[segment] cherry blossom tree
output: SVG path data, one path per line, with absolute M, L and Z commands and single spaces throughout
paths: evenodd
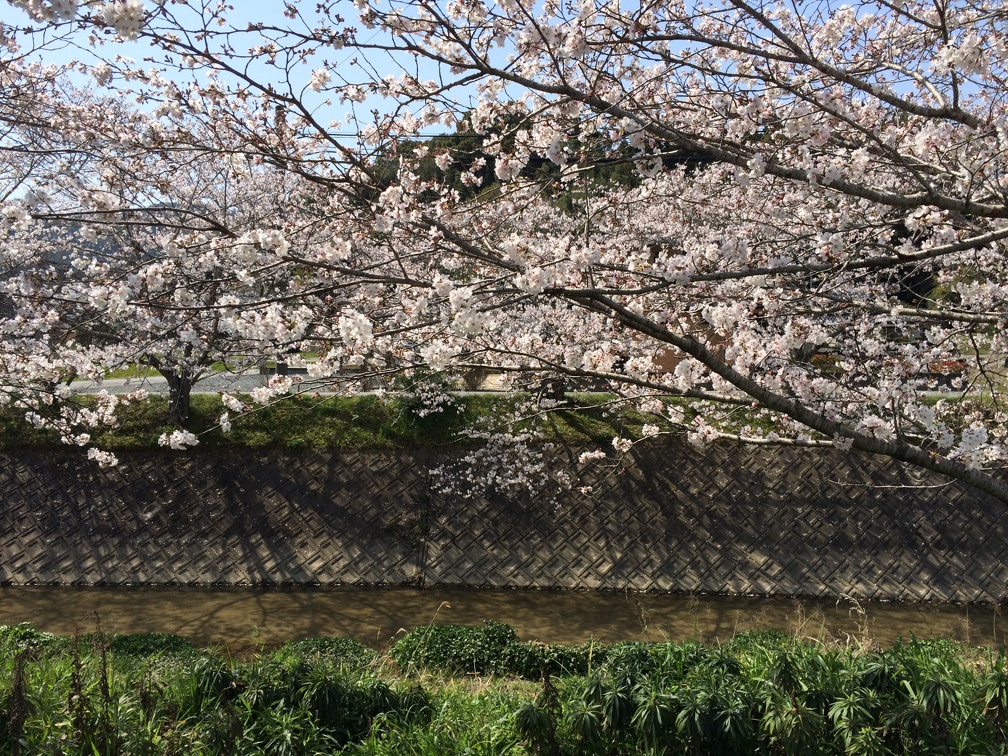
M 25 308 L 22 304 L 48 288 L 43 276 L 35 275 L 39 258 L 48 254 L 53 262 L 60 256 L 52 234 L 32 225 L 32 208 L 49 202 L 51 188 L 63 172 L 71 173 L 80 162 L 73 149 L 63 149 L 59 134 L 49 126 L 74 106 L 75 96 L 65 79 L 65 69 L 31 60 L 37 49 L 30 37 L 24 47 L 10 27 L 0 24 L 0 203 L 0 371 L 0 406 L 13 404 L 27 411 L 29 419 L 39 424 L 56 425 L 66 443 L 88 443 L 87 428 L 114 420 L 115 397 L 104 396 L 96 407 L 82 408 L 73 406 L 67 381 L 88 359 L 85 348 L 67 349 L 53 327 L 62 317 L 51 301 L 48 307 Z
M 181 428 L 189 426 L 189 395 L 194 384 L 216 364 L 241 370 L 299 342 L 307 329 L 312 282 L 295 275 L 283 254 L 288 244 L 274 223 L 288 203 L 301 201 L 293 177 L 266 166 L 253 166 L 242 154 L 223 151 L 210 154 L 181 146 L 169 135 L 150 135 L 146 118 L 127 112 L 125 120 L 106 117 L 98 130 L 93 124 L 78 128 L 81 146 L 60 148 L 87 159 L 49 179 L 47 192 L 32 190 L 9 206 L 18 222 L 9 224 L 6 248 L 19 253 L 9 261 L 4 289 L 11 304 L 10 323 L 45 323 L 37 345 L 47 354 L 60 356 L 52 365 L 48 385 L 83 377 L 100 381 L 105 372 L 133 365 L 152 367 L 168 381 L 170 421 Z M 24 344 L 25 329 L 10 329 L 11 340 Z M 129 143 L 111 135 L 136 134 Z
M 100 49 L 102 85 L 132 98 L 154 123 L 184 123 L 184 148 L 202 156 L 237 150 L 310 188 L 290 216 L 269 226 L 282 235 L 277 258 L 297 272 L 302 305 L 313 314 L 303 333 L 329 345 L 318 372 L 355 362 L 382 374 L 406 366 L 438 371 L 492 369 L 522 379 L 600 382 L 655 418 L 643 435 L 685 421 L 679 397 L 694 400 L 685 432 L 699 445 L 726 435 L 751 443 L 826 445 L 881 454 L 943 473 L 1008 501 L 998 470 L 1004 459 L 1005 280 L 1008 20 L 998 1 L 789 5 L 736 0 L 690 3 L 429 2 L 286 4 L 283 18 L 234 19 L 224 4 L 143 5 L 135 0 L 57 6 L 38 0 L 16 3 L 47 29 L 80 25 L 95 38 L 136 39 L 158 51 L 157 64 L 140 67 Z M 482 140 L 479 154 L 444 146 L 447 132 Z M 632 164 L 633 180 L 610 181 L 613 165 Z M 617 437 L 613 451 L 624 451 L 634 440 Z M 339 290 L 336 299 L 303 294 Z
M 275 220 L 304 199 L 296 176 L 262 163 L 230 145 L 217 142 L 212 153 L 192 143 L 199 130 L 183 127 L 176 111 L 167 122 L 69 81 L 64 70 L 9 66 L 14 94 L 31 84 L 30 97 L 13 96 L 1 114 L 7 127 L 0 148 L 4 164 L 4 208 L 0 284 L 4 305 L 4 366 L 0 397 L 27 409 L 34 422 L 55 424 L 69 442 L 86 444 L 89 436 L 78 427 L 114 421 L 113 415 L 80 408 L 72 399 L 70 384 L 77 377 L 100 381 L 107 371 L 132 365 L 150 366 L 168 380 L 170 421 L 182 429 L 189 424 L 189 396 L 193 385 L 217 363 L 242 369 L 298 342 L 307 326 L 306 292 L 279 253 L 287 246 Z M 110 410 L 121 400 L 108 398 Z

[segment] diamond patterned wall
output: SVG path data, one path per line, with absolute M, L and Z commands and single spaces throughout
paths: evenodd
M 940 601 L 1001 601 L 1008 598 L 1008 532 L 1002 504 L 973 489 L 875 457 L 828 451 L 717 446 L 702 452 L 670 444 L 639 451 L 623 469 L 587 472 L 590 495 L 576 489 L 542 497 L 490 495 L 468 499 L 445 497 L 432 490 L 428 472 L 436 460 L 429 452 L 157 453 L 121 454 L 119 467 L 101 470 L 75 451 L 22 451 L 0 454 L 0 582 L 103 584 L 405 584 L 624 589 Z

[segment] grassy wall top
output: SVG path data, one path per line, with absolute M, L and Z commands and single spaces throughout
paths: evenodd
M 458 396 L 443 411 L 423 416 L 417 412 L 416 400 L 395 396 L 317 397 L 295 396 L 237 417 L 231 412 L 232 430 L 225 435 L 217 424 L 224 408 L 218 395 L 193 395 L 191 428 L 199 437 L 199 448 L 296 449 L 413 449 L 467 443 L 462 431 L 514 414 L 520 398 L 494 395 Z M 559 410 L 535 421 L 545 440 L 579 445 L 609 443 L 615 435 L 635 436 L 640 432 L 641 418 L 605 409 L 603 396 L 579 397 L 577 409 Z M 167 399 L 157 396 L 119 408 L 117 428 L 95 430 L 91 438 L 97 446 L 113 451 L 156 449 L 158 436 L 173 429 L 167 423 Z M 58 434 L 35 428 L 13 409 L 0 413 L 0 449 L 61 447 Z M 79 397 L 81 403 L 91 402 L 91 397 Z

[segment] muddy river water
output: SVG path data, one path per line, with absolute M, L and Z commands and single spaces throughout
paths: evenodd
M 39 629 L 61 634 L 94 631 L 97 617 L 103 630 L 126 633 L 171 631 L 202 645 L 220 645 L 235 653 L 312 636 L 349 636 L 379 649 L 404 630 L 431 622 L 465 624 L 494 620 L 511 623 L 522 638 L 572 645 L 593 638 L 608 642 L 623 640 L 725 640 L 744 630 L 771 628 L 802 637 L 890 644 L 900 637 L 948 637 L 980 645 L 1004 646 L 1008 629 L 1008 613 L 989 605 L 966 606 L 751 598 L 717 596 L 516 590 L 325 587 L 268 589 L 138 587 L 122 588 L 0 587 L 0 624 L 31 623 Z

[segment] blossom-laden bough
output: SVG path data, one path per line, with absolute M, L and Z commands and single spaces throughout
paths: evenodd
M 57 221 L 129 241 L 111 264 L 80 284 L 90 317 L 105 321 L 122 305 L 143 331 L 119 330 L 92 365 L 105 366 L 110 354 L 178 354 L 148 343 L 177 332 L 187 344 L 226 343 L 228 351 L 312 351 L 312 378 L 387 381 L 408 371 L 502 374 L 518 385 L 606 387 L 652 418 L 643 436 L 664 432 L 681 396 L 702 402 L 684 429 L 698 445 L 727 434 L 750 443 L 821 445 L 879 453 L 960 479 L 1008 502 L 1008 488 L 997 473 L 1005 457 L 1004 391 L 1008 140 L 1008 19 L 999 1 L 790 5 L 742 0 L 702 2 L 427 2 L 285 3 L 280 13 L 240 19 L 223 4 L 18 1 L 34 29 L 4 27 L 5 67 L 22 82 L 46 81 L 17 57 L 15 39 L 78 38 L 91 57 L 88 100 L 123 104 L 116 136 L 90 157 L 79 149 L 102 131 L 100 118 L 42 119 L 37 132 L 52 140 L 51 154 L 83 155 L 76 189 L 48 168 L 27 167 L 2 200 L 10 234 L 49 234 Z M 64 306 L 40 307 L 73 276 L 55 273 L 25 295 L 8 273 L 4 289 L 14 302 L 4 337 L 65 376 L 68 340 L 43 322 L 67 318 Z M 22 357 L 5 369 L 7 393 L 21 396 L 38 378 Z M 156 51 L 143 66 L 116 54 L 113 39 L 127 39 Z M 8 144 L 30 130 L 23 116 L 14 121 Z M 60 87 L 48 85 L 53 108 L 66 107 Z M 152 296 L 148 281 L 158 279 L 171 296 Z M 611 449 L 624 453 L 632 440 L 619 437 Z M 224 178 L 240 167 L 247 181 Z M 24 254 L 44 259 L 33 242 Z

